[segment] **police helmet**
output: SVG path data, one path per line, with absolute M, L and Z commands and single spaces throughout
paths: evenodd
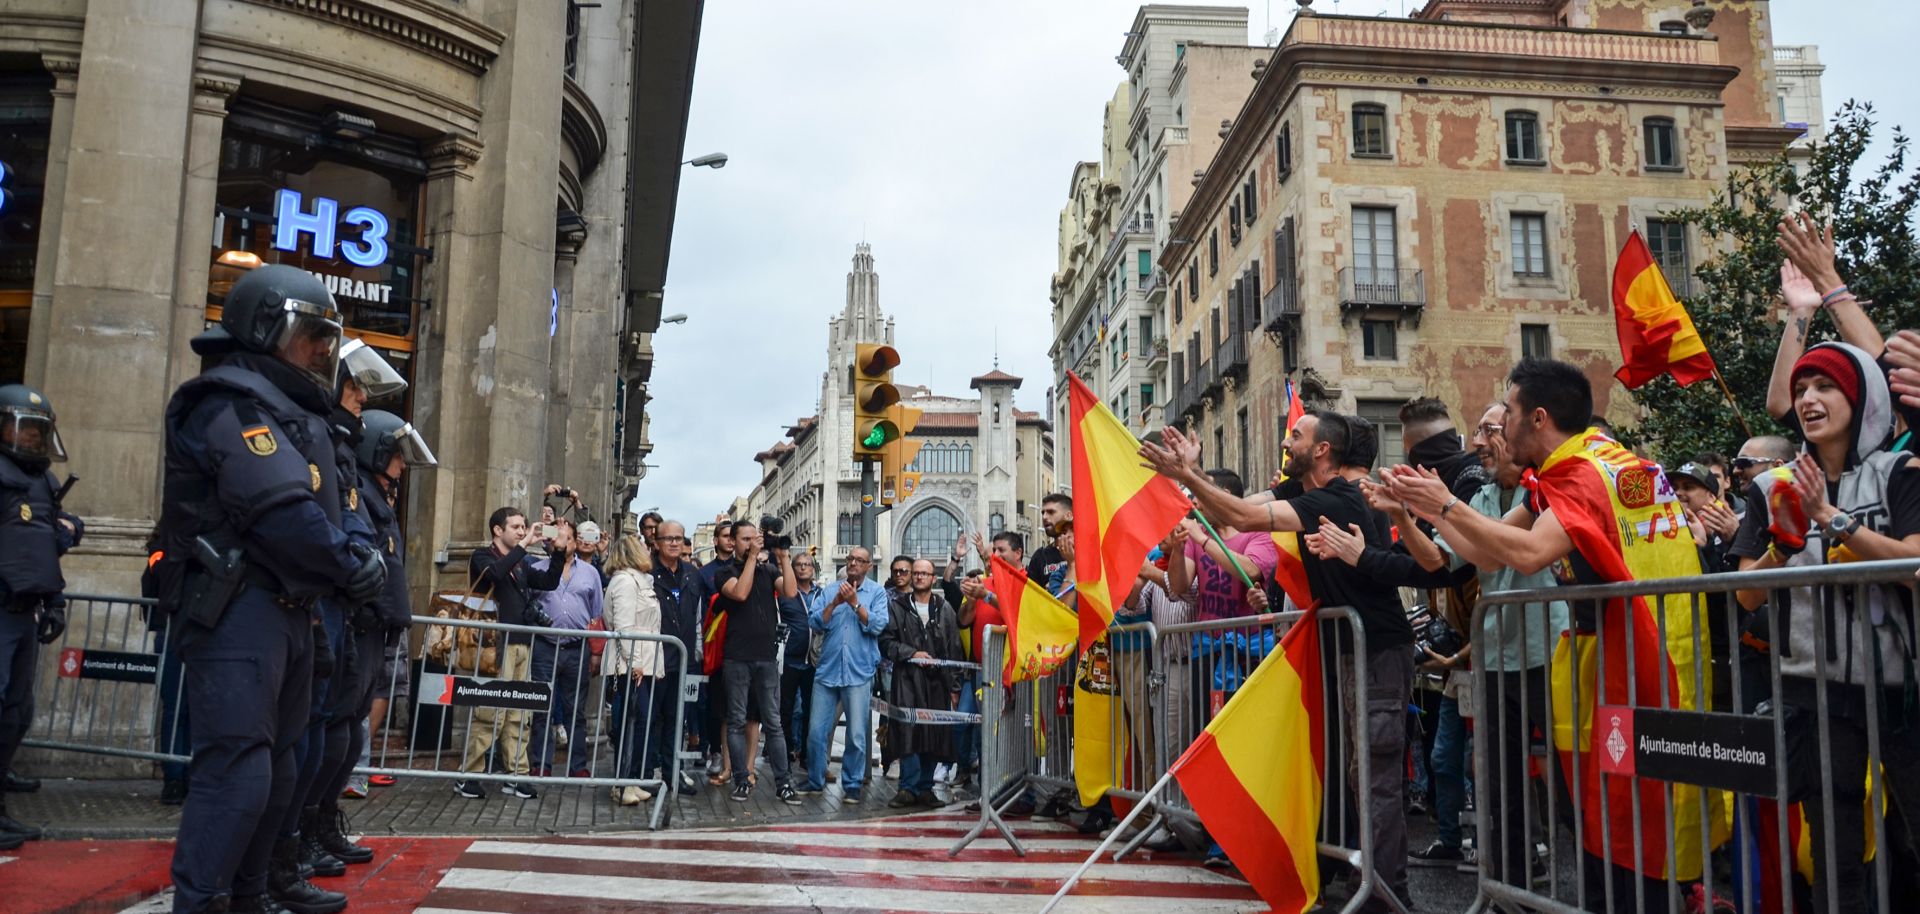
M 393 455 L 400 454 L 408 467 L 431 467 L 437 465 L 437 461 L 424 439 L 410 423 L 395 414 L 383 410 L 369 409 L 361 417 L 364 431 L 355 447 L 356 460 L 365 472 L 384 475 Z
M 409 383 L 390 365 L 378 351 L 359 339 L 349 339 L 340 348 L 340 371 L 342 381 L 351 380 L 359 387 L 369 401 L 378 401 L 404 392 Z
M 333 391 L 337 380 L 342 330 L 341 314 L 322 280 L 305 270 L 290 265 L 274 264 L 252 269 L 236 281 L 227 293 L 219 325 L 195 338 L 192 348 L 204 355 L 220 354 L 238 349 L 272 355 L 310 376 L 324 391 Z
M 65 461 L 67 456 L 56 429 L 53 407 L 45 395 L 35 389 L 19 384 L 0 386 L 0 453 L 5 453 L 30 468 L 43 469 L 48 461 Z

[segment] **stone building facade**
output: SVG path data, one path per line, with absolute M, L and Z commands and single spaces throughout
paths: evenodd
M 1209 462 L 1262 482 L 1278 467 L 1288 379 L 1332 407 L 1366 416 L 1382 426 L 1382 463 L 1400 460 L 1396 411 L 1408 398 L 1434 394 L 1468 415 L 1502 393 L 1504 372 L 1523 355 L 1551 356 L 1582 366 L 1594 382 L 1599 410 L 1617 419 L 1631 419 L 1633 406 L 1611 377 L 1619 361 L 1610 297 L 1611 266 L 1630 229 L 1642 231 L 1681 294 L 1708 241 L 1671 218 L 1672 210 L 1706 203 L 1737 163 L 1777 152 L 1800 131 L 1781 127 L 1775 111 L 1766 3 L 1716 0 L 1711 35 L 1683 22 L 1689 4 L 1591 0 L 1436 0 L 1412 20 L 1301 15 L 1260 66 L 1261 74 L 1181 214 L 1161 260 L 1171 283 L 1168 312 L 1172 353 L 1167 416 L 1198 433 Z
M 1029 535 L 1038 527 L 1040 500 L 1054 485 L 1053 438 L 1043 415 L 1018 409 L 1014 397 L 1023 380 L 995 369 L 972 379 L 973 397 L 941 396 L 924 387 L 899 384 L 903 404 L 924 411 L 910 436 L 924 444 L 910 470 L 923 474 L 915 495 L 881 514 L 873 540 L 882 556 L 902 554 L 943 560 L 959 534 L 1010 529 Z M 842 312 L 829 321 L 826 363 L 815 413 L 788 428 L 786 438 L 755 456 L 763 477 L 747 498 L 727 512 L 735 519 L 779 516 L 798 548 L 814 548 L 825 567 L 838 567 L 859 539 L 860 466 L 852 460 L 853 399 L 848 387 L 855 346 L 860 343 L 893 343 L 893 320 L 879 306 L 879 279 L 868 243 L 857 244 Z M 903 360 L 911 364 L 913 352 L 902 352 Z
M 136 594 L 144 538 L 157 515 L 164 406 L 171 389 L 201 369 L 187 342 L 218 316 L 225 291 L 242 271 L 260 263 L 294 263 L 327 279 L 354 335 L 381 349 L 413 384 L 404 404 L 380 404 L 409 416 L 431 441 L 442 466 L 409 479 L 406 506 L 414 580 L 424 592 L 439 566 L 464 583 L 464 553 L 485 539 L 487 513 L 501 504 L 529 505 L 548 480 L 575 486 L 604 517 L 620 516 L 644 450 L 644 385 L 659 302 L 636 314 L 627 287 L 629 195 L 667 199 L 647 212 L 670 222 L 699 7 L 687 3 L 448 0 L 15 0 L 0 6 L 0 160 L 8 169 L 0 221 L 0 383 L 21 380 L 43 388 L 56 404 L 79 484 L 69 505 L 89 521 L 88 544 L 66 563 L 73 591 Z M 681 33 L 679 85 L 662 89 L 636 68 L 636 35 L 658 42 Z M 647 143 L 631 145 L 630 112 L 651 112 L 677 90 L 679 118 L 647 116 Z M 635 182 L 638 160 L 672 162 Z

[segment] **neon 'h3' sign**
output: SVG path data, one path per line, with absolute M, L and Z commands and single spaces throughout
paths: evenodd
M 311 237 L 310 251 L 314 256 L 328 260 L 335 259 L 336 233 L 340 224 L 358 226 L 362 230 L 358 239 L 340 238 L 337 243 L 341 257 L 360 267 L 376 267 L 385 263 L 389 256 L 388 236 L 390 224 L 386 216 L 372 207 L 356 206 L 341 214 L 338 200 L 315 196 L 311 212 L 304 207 L 302 195 L 292 189 L 279 189 L 275 197 L 275 221 L 273 247 L 287 251 L 298 251 L 301 234 Z

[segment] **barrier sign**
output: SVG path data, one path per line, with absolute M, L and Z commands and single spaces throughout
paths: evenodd
M 158 681 L 159 654 L 66 648 L 61 651 L 58 673 L 61 678 L 93 679 L 150 684 Z
M 487 679 L 445 674 L 421 677 L 420 703 L 462 707 L 488 707 L 530 711 L 547 711 L 551 705 L 552 691 L 550 683 L 513 680 Z
M 1724 789 L 1761 796 L 1774 796 L 1777 787 L 1774 733 L 1770 718 L 1723 714 L 1609 706 L 1595 708 L 1593 727 L 1601 772 Z

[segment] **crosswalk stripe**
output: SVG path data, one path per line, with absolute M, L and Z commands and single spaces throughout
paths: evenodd
M 475 890 L 502 894 L 500 911 L 526 911 L 522 898 L 529 895 L 570 900 L 577 910 L 581 900 L 616 902 L 636 898 L 678 903 L 684 906 L 729 906 L 759 909 L 778 906 L 817 911 L 824 902 L 838 908 L 923 911 L 932 914 L 1004 914 L 1033 906 L 1034 896 L 994 892 L 958 893 L 909 889 L 836 886 L 824 888 L 798 885 L 764 884 L 693 883 L 636 876 L 578 875 L 456 868 L 440 882 L 442 888 Z M 1056 910 L 1108 914 L 1164 914 L 1170 904 L 1166 898 L 1089 897 L 1071 897 Z M 1265 907 L 1253 901 L 1182 898 L 1177 910 L 1199 914 L 1255 911 Z M 438 892 L 428 897 L 428 905 L 435 903 Z
M 973 878 L 1020 877 L 1064 880 L 1092 847 L 1077 848 L 1074 862 L 1023 864 L 1014 872 L 1004 863 L 968 861 L 964 853 L 958 860 L 936 862 L 896 858 L 882 852 L 863 859 L 806 857 L 807 849 L 803 844 L 780 842 L 734 852 L 701 851 L 696 858 L 674 847 L 602 847 L 495 841 L 475 841 L 468 853 L 514 855 L 641 864 L 696 862 L 707 865 L 851 873 L 874 873 Z M 1095 864 L 1088 877 L 1160 882 L 1169 884 L 1236 885 L 1244 884 L 1228 875 L 1191 865 L 1168 865 L 1126 862 Z
M 806 833 L 806 843 L 810 847 L 856 848 L 875 851 L 905 849 L 929 849 L 948 850 L 962 833 L 956 829 L 950 836 L 922 836 L 918 833 L 893 834 L 866 834 L 825 831 Z M 627 846 L 633 843 L 655 843 L 661 846 L 688 843 L 791 844 L 793 832 L 736 831 L 730 832 L 710 831 L 690 832 L 661 832 L 637 839 L 609 839 L 605 843 Z M 1056 837 L 1030 834 L 1015 830 L 1023 842 L 1030 838 L 1045 840 Z M 1070 837 L 1084 843 L 1085 838 L 1074 835 Z

